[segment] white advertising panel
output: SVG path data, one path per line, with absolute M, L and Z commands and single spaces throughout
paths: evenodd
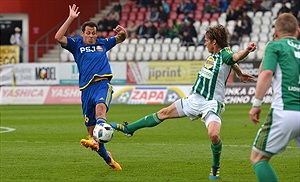
M 56 63 L 32 63 L 28 64 L 24 63 L 25 64 L 18 64 L 14 65 L 14 68 L 16 80 L 16 85 L 55 85 L 59 84 L 58 73 L 58 64 Z

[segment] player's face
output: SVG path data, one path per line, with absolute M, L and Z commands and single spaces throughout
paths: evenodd
M 213 53 L 214 47 L 214 45 L 210 39 L 206 36 L 205 37 L 205 45 L 207 48 L 209 53 Z
M 82 34 L 83 42 L 86 44 L 95 44 L 96 42 L 97 36 L 97 32 L 96 27 L 92 27 L 86 26 L 85 29 L 84 33 L 83 31 Z

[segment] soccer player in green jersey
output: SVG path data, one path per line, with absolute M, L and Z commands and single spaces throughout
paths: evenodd
M 151 114 L 140 119 L 130 124 L 119 124 L 112 122 L 110 123 L 113 128 L 128 135 L 132 135 L 137 130 L 146 127 L 152 127 L 159 124 L 166 119 L 175 118 L 188 117 L 192 120 L 202 118 L 202 120 L 206 125 L 211 142 L 211 148 L 213 157 L 212 168 L 209 177 L 211 179 L 219 179 L 219 174 L 220 158 L 222 147 L 222 142 L 220 138 L 221 120 L 221 116 L 225 110 L 224 97 L 225 99 L 225 87 L 227 79 L 232 69 L 234 69 L 240 78 L 241 81 L 245 82 L 253 79 L 253 77 L 241 71 L 236 63 L 246 57 L 251 52 L 256 50 L 256 43 L 250 43 L 246 49 L 235 53 L 228 47 L 228 31 L 223 25 L 217 25 L 208 28 L 205 37 L 205 44 L 210 54 L 206 60 L 206 62 L 202 68 L 198 73 L 197 78 L 189 96 L 176 101 L 169 106 L 160 110 L 156 113 Z
M 285 150 L 289 142 L 294 138 L 300 149 L 300 77 L 299 73 L 300 69 L 300 43 L 297 39 L 298 35 L 298 21 L 292 14 L 284 13 L 279 15 L 275 23 L 275 30 L 274 37 L 275 41 L 271 42 L 267 45 L 262 63 L 261 70 L 257 81 L 255 97 L 252 108 L 249 112 L 249 116 L 255 125 L 260 122 L 259 121 L 261 110 L 261 105 L 264 95 L 272 84 L 273 95 L 273 99 L 270 112 L 258 132 L 254 142 L 251 157 L 251 161 L 253 165 L 256 176 L 259 182 L 278 182 L 278 177 L 269 162 L 273 155 L 281 153 Z

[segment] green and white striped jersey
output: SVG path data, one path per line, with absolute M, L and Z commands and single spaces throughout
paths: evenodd
M 262 70 L 272 70 L 274 74 L 273 75 L 272 85 L 273 95 L 273 99 L 271 107 L 276 109 L 283 110 L 289 110 L 300 111 L 300 77 L 299 73 L 300 67 L 300 43 L 298 40 L 291 38 L 284 38 L 269 43 L 266 48 L 263 60 Z
M 225 88 L 227 80 L 231 71 L 232 67 L 235 63 L 236 62 L 232 61 L 232 57 L 234 53 L 229 47 L 226 47 L 216 54 L 210 54 L 206 60 L 206 61 L 202 68 L 198 73 L 198 75 L 193 87 L 192 90 L 193 93 L 197 93 L 201 95 L 208 100 L 212 100 L 214 99 L 220 102 L 224 103 L 225 93 Z

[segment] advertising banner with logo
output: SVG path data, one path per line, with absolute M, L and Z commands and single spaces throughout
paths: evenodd
M 57 85 L 59 84 L 58 73 L 58 64 L 54 63 L 31 63 L 29 64 L 20 64 L 14 65 L 14 68 L 16 80 L 16 85 Z
M 19 50 L 19 46 L 15 45 L 6 45 L 8 46 L 1 45 L 0 48 L 0 65 L 9 64 L 14 64 L 19 63 L 19 56 L 20 52 Z
M 149 62 L 127 62 L 127 83 L 132 84 L 193 84 L 196 78 L 197 74 L 202 67 L 205 61 L 176 61 L 169 62 L 165 61 L 161 62 L 155 61 Z
M 15 75 L 14 66 L 10 64 L 6 65 L 4 65 L 0 67 L 0 86 L 7 85 L 14 85 L 15 79 Z
M 25 87 L 17 86 L 13 87 L 9 86 L 0 87 L 0 104 L 81 104 L 81 93 L 77 86 L 35 86 Z M 185 85 L 163 86 L 159 85 L 147 86 L 122 86 L 113 86 L 114 92 L 112 100 L 112 104 L 170 104 L 180 98 L 183 98 L 189 95 L 191 90 L 192 85 Z M 225 104 L 245 104 L 252 103 L 255 96 L 255 85 L 244 85 L 231 85 L 226 87 L 225 94 Z M 271 87 L 264 98 L 264 103 L 270 103 L 272 99 Z

